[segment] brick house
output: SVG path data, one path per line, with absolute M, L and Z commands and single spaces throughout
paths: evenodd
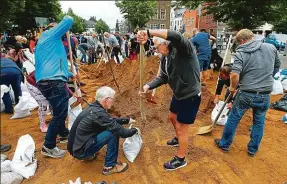
M 202 15 L 206 13 L 206 10 L 205 9 L 208 5 L 208 3 L 204 3 L 202 4 L 202 8 L 201 15 L 199 21 L 199 29 L 205 29 L 208 33 L 210 29 L 213 29 L 214 33 L 215 34 L 216 34 L 217 24 L 217 23 L 218 22 L 214 21 L 213 16 L 212 14 Z
M 192 10 L 186 9 L 186 10 L 183 15 L 182 23 L 185 29 L 185 32 L 190 33 L 191 33 L 191 32 L 195 27 L 196 29 L 198 25 L 198 21 L 197 10 Z
M 157 11 L 153 18 L 149 21 L 148 22 L 146 25 L 149 29 L 169 29 L 170 27 L 170 15 L 171 5 L 171 1 L 166 1 L 158 0 L 157 3 Z

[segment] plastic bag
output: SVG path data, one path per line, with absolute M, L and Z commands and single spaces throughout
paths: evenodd
M 69 119 L 68 123 L 68 127 L 69 131 L 71 129 L 74 122 L 78 115 L 82 112 L 82 108 L 81 104 L 80 104 L 72 109 L 71 110 L 70 105 L 77 101 L 78 100 L 74 97 L 72 97 L 69 99 L 68 114 Z
M 19 184 L 23 181 L 23 177 L 20 175 L 14 172 L 3 172 L 5 173 L 1 173 L 1 184 Z
M 228 110 L 227 106 L 225 106 L 216 124 L 219 125 L 220 125 L 224 126 L 226 123 L 228 118 L 227 113 L 228 115 L 229 109 Z M 211 118 L 212 122 L 214 122 L 220 110 L 224 104 L 224 102 L 223 101 L 219 101 L 218 104 L 217 103 L 211 114 Z
M 9 119 L 14 119 L 23 118 L 31 115 L 31 114 L 29 110 L 29 97 L 25 96 L 21 96 L 23 97 L 19 97 L 19 102 L 14 108 L 14 115 Z
M 81 180 L 79 176 L 74 183 L 72 180 L 69 180 L 69 184 L 81 184 Z
M 282 84 L 280 78 L 280 76 L 278 80 L 274 79 L 273 87 L 273 91 L 272 89 L 271 95 L 276 95 L 283 94 L 284 93 Z
M 12 104 L 15 104 L 15 99 L 14 92 L 11 85 L 10 86 L 10 92 L 9 90 L 10 97 L 12 101 Z
M 281 81 L 283 89 L 286 90 L 287 90 L 287 78 L 284 77 L 282 81 Z
M 126 138 L 123 144 L 123 149 L 125 157 L 131 162 L 133 163 L 140 151 L 142 146 L 142 139 L 140 135 L 139 134 L 135 134 L 131 137 Z M 130 127 L 131 129 L 131 126 Z
M 12 171 L 17 173 L 28 179 L 29 177 L 34 175 L 37 168 L 37 161 L 38 160 L 34 159 L 35 145 L 35 143 L 32 137 L 28 134 L 24 135 L 19 138 L 15 153 L 13 158 L 11 164 Z
M 1 154 L 1 163 L 5 161 L 7 158 L 7 156 L 3 154 Z
M 5 160 L 5 161 L 1 163 L 1 173 L 7 172 L 11 172 L 12 171 L 10 165 L 11 165 L 11 161 L 9 160 Z

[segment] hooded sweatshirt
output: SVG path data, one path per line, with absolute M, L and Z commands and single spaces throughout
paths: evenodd
M 236 52 L 234 59 L 234 63 L 232 68 L 232 72 L 240 74 L 239 85 L 240 89 L 244 91 L 259 92 L 271 92 L 273 87 L 273 78 L 272 76 L 274 68 L 280 67 L 280 62 L 277 50 L 273 45 L 254 40 L 248 42 L 237 47 Z

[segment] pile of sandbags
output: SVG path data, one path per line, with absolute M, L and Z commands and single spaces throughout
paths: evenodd
M 9 160 L 7 160 L 7 156 L 2 154 L 1 155 L 1 184 L 20 184 L 22 182 L 23 178 L 22 176 L 17 173 L 13 171 L 12 172 L 11 165 L 11 161 Z

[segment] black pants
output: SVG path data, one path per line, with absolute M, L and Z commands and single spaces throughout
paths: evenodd
M 113 47 L 111 55 L 112 58 L 116 57 L 117 63 L 120 64 L 120 60 L 119 59 L 118 54 L 121 52 L 120 47 Z

